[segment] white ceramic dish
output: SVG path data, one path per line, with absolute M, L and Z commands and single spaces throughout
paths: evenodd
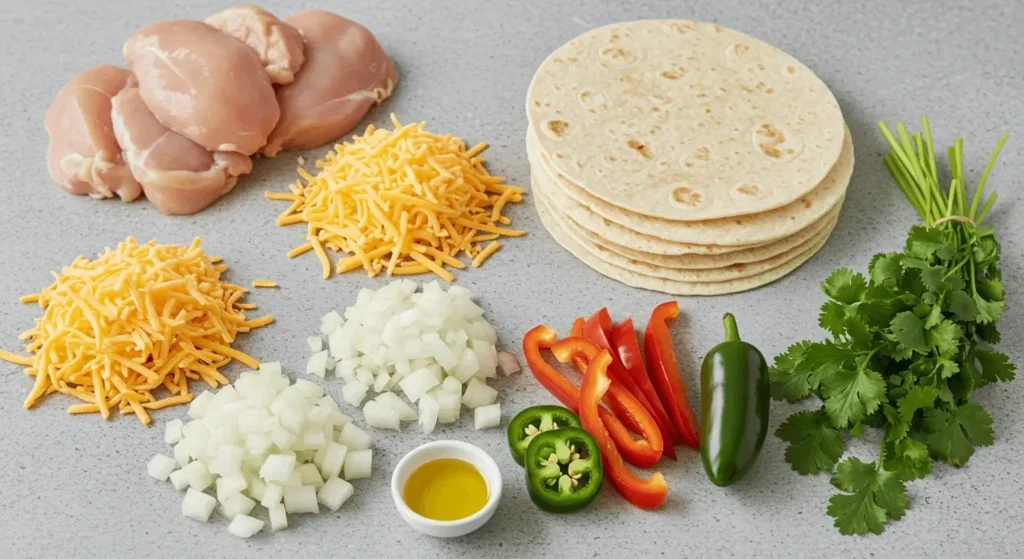
M 472 532 L 484 525 L 493 515 L 501 498 L 502 488 L 502 480 L 500 471 L 496 463 L 485 451 L 471 444 L 458 441 L 444 440 L 424 444 L 411 451 L 402 458 L 392 474 L 391 491 L 395 505 L 404 521 L 415 530 L 434 537 L 445 538 L 459 537 Z M 425 463 L 441 458 L 454 458 L 463 460 L 473 465 L 482 475 L 487 485 L 488 497 L 485 506 L 475 514 L 459 520 L 449 521 L 439 521 L 426 518 L 411 510 L 402 498 L 405 484 L 412 472 Z

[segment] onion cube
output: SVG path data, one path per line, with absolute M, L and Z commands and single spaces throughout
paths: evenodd
M 454 285 L 449 286 L 447 293 L 453 298 L 468 301 L 472 301 L 475 296 L 472 291 L 466 288 L 460 286 Z
M 248 487 L 246 491 L 249 497 L 257 501 L 262 501 L 265 495 L 267 484 L 264 480 L 257 477 L 248 481 Z
M 305 373 L 323 378 L 325 377 L 327 368 L 326 363 L 328 356 L 328 352 L 326 350 L 313 354 L 308 360 Z
M 441 385 L 441 390 L 452 393 L 457 394 L 461 397 L 462 391 L 462 383 L 453 377 L 446 377 Z
M 284 407 L 278 414 L 280 425 L 290 432 L 297 435 L 301 432 L 303 424 L 305 421 L 305 414 L 301 408 L 295 407 Z
M 292 487 L 300 487 L 302 484 L 302 479 L 301 474 L 297 471 L 293 471 L 289 477 L 286 481 L 280 482 L 280 485 L 285 488 Z
M 267 453 L 273 444 L 271 436 L 266 433 L 255 433 L 249 435 L 246 439 L 246 451 L 251 455 L 261 455 Z
M 469 343 L 477 359 L 479 369 L 475 376 L 487 378 L 492 378 L 496 376 L 497 362 L 497 357 L 494 349 L 494 345 L 483 340 L 474 339 Z
M 354 380 L 346 383 L 343 388 L 343 398 L 350 406 L 358 407 L 366 395 L 368 388 L 358 380 Z
M 399 421 L 412 421 L 417 419 L 417 415 L 415 410 L 401 399 L 398 395 L 392 392 L 384 392 L 377 396 L 376 401 L 390 408 L 399 414 Z
M 272 482 L 267 482 L 260 503 L 265 508 L 269 509 L 280 503 L 283 497 L 284 488 L 279 484 Z
M 189 487 L 182 502 L 182 512 L 183 516 L 203 522 L 207 522 L 217 503 L 216 499 L 211 496 Z
M 190 462 L 191 458 L 191 450 L 192 444 L 188 441 L 182 440 L 173 447 L 173 455 L 176 462 L 182 468 Z
M 233 519 L 239 515 L 247 515 L 255 507 L 256 502 L 240 493 L 236 493 L 227 497 L 221 504 L 221 512 L 227 519 Z
M 294 470 L 296 463 L 295 455 L 273 454 L 267 457 L 259 471 L 260 477 L 266 481 L 281 482 L 286 482 L 289 478 Z
M 371 436 L 363 430 L 351 423 L 347 423 L 338 436 L 337 442 L 346 446 L 349 451 L 368 449 L 371 442 Z
M 516 358 L 513 354 L 506 352 L 498 352 L 498 365 L 503 374 L 506 376 L 520 372 L 521 368 Z
M 276 376 L 282 374 L 282 368 L 280 362 L 266 362 L 259 365 L 259 372 L 266 376 Z
M 174 459 L 161 454 L 157 454 L 151 459 L 147 465 L 147 472 L 150 476 L 159 481 L 166 481 L 172 472 L 176 469 L 177 463 Z
M 311 352 L 316 353 L 323 351 L 323 339 L 319 336 L 310 336 L 306 340 Z
M 444 424 L 453 423 L 459 419 L 461 411 L 461 394 L 444 391 L 439 391 L 435 396 L 439 405 L 438 422 Z
M 272 442 L 281 450 L 286 450 L 291 449 L 297 439 L 296 435 L 289 431 L 283 427 L 279 427 L 271 431 L 270 436 Z
M 288 524 L 286 510 L 284 505 L 279 503 L 268 508 L 270 522 L 272 531 L 276 532 L 276 531 L 287 528 Z
M 336 410 L 332 410 L 329 421 L 334 427 L 334 428 L 339 430 L 352 421 L 351 417 Z
M 324 389 L 316 383 L 303 379 L 297 379 L 291 388 L 304 397 L 308 401 L 312 402 L 313 401 L 318 400 L 324 395 Z M 325 357 L 326 359 L 326 353 L 324 353 Z
M 325 335 L 329 335 L 344 325 L 344 320 L 338 312 L 333 310 L 322 317 L 320 331 Z
M 224 476 L 225 475 L 235 474 L 239 472 L 241 467 L 241 463 L 244 453 L 242 447 L 231 445 L 220 446 L 217 450 L 216 457 L 210 466 L 210 472 L 216 474 Z
M 233 495 L 238 494 L 246 488 L 247 484 L 243 476 L 239 474 L 230 475 L 219 477 L 216 481 L 216 488 L 217 500 L 223 504 Z
M 301 485 L 306 486 L 306 485 L 315 487 L 317 489 L 323 485 L 324 481 L 317 467 L 311 463 L 306 463 L 297 467 L 295 471 L 297 471 L 301 478 Z
M 338 405 L 334 399 L 329 395 L 325 395 L 319 400 L 318 400 L 316 405 L 320 407 L 325 408 L 332 410 L 338 410 L 340 409 Z
M 357 369 L 356 374 L 356 380 L 364 386 L 368 388 L 374 385 L 374 377 L 373 372 L 369 369 L 364 366 Z
M 260 531 L 264 527 L 264 522 L 250 516 L 243 514 L 234 516 L 228 528 L 229 533 L 240 538 L 248 538 Z
M 470 381 L 462 398 L 462 402 L 467 408 L 474 409 L 483 406 L 489 405 L 494 403 L 497 397 L 497 391 L 478 379 L 475 378 Z
M 194 398 L 189 405 L 187 413 L 190 418 L 197 419 L 202 418 L 205 414 L 207 408 L 213 397 L 213 391 L 205 391 Z
M 164 436 L 165 444 L 173 445 L 179 442 L 183 438 L 182 429 L 183 425 L 181 419 L 175 419 L 167 423 Z
M 327 443 L 323 431 L 315 426 L 309 426 L 302 432 L 302 446 L 306 449 L 315 449 Z
M 337 511 L 354 493 L 354 488 L 350 483 L 337 477 L 334 477 L 327 481 L 317 494 L 318 502 L 332 511 Z
M 372 450 L 366 449 L 349 452 L 345 460 L 344 467 L 344 476 L 345 480 L 349 480 L 365 478 L 369 478 L 371 474 L 372 460 Z
M 419 415 L 418 422 L 421 426 L 425 434 L 430 434 L 434 429 L 438 420 L 439 406 L 438 402 L 434 396 L 428 393 L 423 395 L 419 400 L 418 409 L 419 407 Z
M 405 394 L 408 400 L 415 403 L 419 398 L 429 390 L 439 384 L 438 379 L 426 368 L 421 368 L 410 374 L 399 383 L 400 387 Z
M 375 400 L 371 400 L 365 404 L 363 410 L 366 423 L 372 427 L 386 429 L 399 430 L 400 426 L 399 421 L 399 413 L 390 407 Z
M 465 348 L 462 353 L 461 359 L 456 367 L 450 371 L 451 376 L 461 383 L 467 382 L 480 371 L 480 364 L 476 353 L 470 348 Z
M 383 391 L 390 381 L 390 377 L 387 373 L 383 373 L 383 372 L 378 374 L 373 384 L 374 391 L 379 393 Z
M 288 514 L 319 513 L 319 507 L 317 499 L 316 490 L 313 486 L 300 486 L 298 487 L 288 487 L 284 489 L 284 505 L 285 509 Z
M 500 404 L 497 403 L 478 407 L 474 410 L 474 429 L 478 430 L 497 427 L 500 425 Z
M 209 487 L 214 483 L 214 477 L 209 471 L 207 467 L 203 462 L 195 461 L 186 465 L 182 470 L 185 474 L 189 487 L 194 490 L 199 492 L 203 491 Z
M 337 478 L 341 473 L 348 449 L 345 445 L 331 441 L 325 448 L 326 450 L 320 466 L 320 473 L 324 479 Z
M 178 469 L 173 472 L 169 475 L 169 479 L 175 489 L 180 491 L 188 487 L 188 479 L 186 473 L 183 469 Z

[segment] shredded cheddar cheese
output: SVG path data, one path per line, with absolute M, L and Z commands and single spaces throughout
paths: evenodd
M 255 288 L 274 288 L 279 287 L 277 283 L 271 280 L 267 280 L 257 279 L 258 280 L 253 280 L 252 285 Z
M 511 222 L 502 212 L 507 204 L 522 202 L 524 189 L 504 184 L 504 177 L 489 175 L 479 154 L 488 146 L 485 142 L 468 149 L 462 138 L 426 132 L 425 123 L 403 125 L 392 115 L 393 130 L 377 129 L 372 125 L 350 142 L 336 145 L 333 151 L 315 164 L 319 171 L 316 177 L 301 167 L 296 170 L 302 180 L 289 186 L 289 192 L 266 192 L 266 199 L 290 202 L 289 208 L 277 218 L 277 225 L 307 224 L 306 242 L 288 252 L 289 259 L 313 251 L 320 262 L 324 278 L 362 268 L 372 277 L 382 272 L 396 276 L 432 272 L 451 282 L 455 278 L 447 268 L 465 269 L 466 265 L 458 258 L 465 253 L 477 267 L 500 247 L 495 238 L 523 236 L 524 231 L 501 227 Z M 332 265 L 326 251 L 348 254 Z
M 238 334 L 273 322 L 271 315 L 248 321 L 245 311 L 254 305 L 239 302 L 248 289 L 220 281 L 227 267 L 217 258 L 205 255 L 197 238 L 190 246 L 158 245 L 153 241 L 140 246 L 130 237 L 114 250 L 108 249 L 93 261 L 81 256 L 55 276 L 55 282 L 38 293 L 20 298 L 23 303 L 37 303 L 45 312 L 19 339 L 27 340 L 30 356 L 21 356 L 0 350 L 0 359 L 28 367 L 24 371 L 36 381 L 23 406 L 30 408 L 44 397 L 58 392 L 68 394 L 87 403 L 69 406 L 69 414 L 99 413 L 106 419 L 112 411 L 136 415 L 145 425 L 150 423 L 149 411 L 192 401 L 188 380 L 203 380 L 213 388 L 229 382 L 219 370 L 235 359 L 255 369 L 260 364 L 255 359 L 230 347 Z M 171 395 L 159 398 L 153 393 L 162 387 Z

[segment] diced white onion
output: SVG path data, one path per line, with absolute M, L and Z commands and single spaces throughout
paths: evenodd
M 288 526 L 286 509 L 284 505 L 279 503 L 268 508 L 271 528 L 274 532 L 284 529 Z
M 247 515 L 255 507 L 256 502 L 240 493 L 236 493 L 227 497 L 221 504 L 221 511 L 224 516 L 229 519 L 233 519 L 239 515 Z
M 176 490 L 180 491 L 188 487 L 188 478 L 184 469 L 178 469 L 169 474 L 169 479 Z
M 165 444 L 173 445 L 180 441 L 182 437 L 182 428 L 183 424 L 181 419 L 174 419 L 167 423 L 164 436 Z
M 307 338 L 307 343 L 312 353 L 317 353 L 323 351 L 323 339 L 319 336 L 311 336 Z
M 288 487 L 284 489 L 284 505 L 285 509 L 288 514 L 319 513 L 319 508 L 317 499 L 316 490 L 313 486 L 300 486 L 298 487 Z
M 233 517 L 228 529 L 229 533 L 240 538 L 248 538 L 260 531 L 264 525 L 262 521 L 244 514 L 240 514 Z
M 401 399 L 398 395 L 391 392 L 385 392 L 378 395 L 374 400 L 394 410 L 398 415 L 400 421 L 413 421 L 417 419 L 417 414 L 415 410 Z
M 462 398 L 462 402 L 467 408 L 474 409 L 483 406 L 489 405 L 494 403 L 497 397 L 497 391 L 478 379 L 475 378 L 470 381 Z
M 354 493 L 354 488 L 350 483 L 337 477 L 333 477 L 325 483 L 318 493 L 317 498 L 319 503 L 332 511 L 337 511 Z
M 371 442 L 371 436 L 353 423 L 349 423 L 343 428 L 338 437 L 337 442 L 346 446 L 349 451 L 369 449 Z
M 506 376 L 520 372 L 521 368 L 516 358 L 513 354 L 506 352 L 498 352 L 498 365 L 503 374 Z
M 344 476 L 345 480 L 349 480 L 365 478 L 369 478 L 371 474 L 372 460 L 372 450 L 367 449 L 365 450 L 358 450 L 349 452 L 345 460 L 344 467 Z
M 216 499 L 211 496 L 194 489 L 189 488 L 186 492 L 185 496 L 182 502 L 182 512 L 183 516 L 203 522 L 207 522 L 217 503 Z
M 498 427 L 501 423 L 500 414 L 500 404 L 496 403 L 494 404 L 477 407 L 474 411 L 474 428 L 478 430 Z
M 376 428 L 397 430 L 400 428 L 398 412 L 386 405 L 376 400 L 372 400 L 367 402 L 363 408 L 364 416 L 367 424 Z
M 423 395 L 419 400 L 418 409 L 419 413 L 418 418 L 418 422 L 426 435 L 432 433 L 437 423 L 439 411 L 439 406 L 438 402 L 434 396 L 428 393 Z

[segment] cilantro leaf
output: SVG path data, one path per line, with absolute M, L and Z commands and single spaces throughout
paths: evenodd
M 882 405 L 883 416 L 888 424 L 885 434 L 886 438 L 893 441 L 897 441 L 907 436 L 909 432 L 910 424 L 903 421 L 897 409 L 888 403 Z
M 956 250 L 952 244 L 941 229 L 918 226 L 913 226 L 908 235 L 905 250 L 911 257 L 927 260 L 937 257 L 943 260 L 949 260 L 956 256 Z
M 899 520 L 904 514 L 909 503 L 906 494 L 906 486 L 896 473 L 877 469 L 873 463 L 866 463 L 852 457 L 840 463 L 831 481 L 833 485 L 845 493 L 837 494 L 830 498 L 827 513 L 835 519 L 834 524 L 843 535 L 859 535 L 869 533 L 880 534 L 889 520 Z
M 804 475 L 814 474 L 824 471 L 831 471 L 843 453 L 844 442 L 838 431 L 829 424 L 827 415 L 820 410 L 816 411 L 804 411 L 791 415 L 775 432 L 776 436 L 782 440 L 790 443 L 785 452 L 786 459 L 799 474 Z
M 1001 280 L 997 279 L 990 279 L 978 282 L 977 283 L 977 287 L 979 294 L 983 295 L 985 298 L 994 301 L 1004 301 L 1005 297 L 1005 286 Z
M 822 305 L 819 317 L 819 325 L 824 329 L 829 331 L 836 338 L 842 336 L 845 331 L 845 325 L 847 316 L 846 311 L 846 307 L 842 304 L 835 301 L 827 301 Z
M 848 268 L 841 268 L 834 271 L 826 280 L 822 285 L 822 288 L 829 297 L 839 302 L 846 304 L 853 304 L 860 300 L 866 290 L 867 284 L 863 275 L 854 272 Z
M 882 285 L 894 287 L 899 285 L 903 272 L 901 261 L 902 256 L 899 253 L 892 252 L 888 253 L 877 254 L 873 257 L 869 267 L 869 274 L 871 285 Z
M 907 482 L 922 478 L 932 471 L 931 462 L 927 446 L 919 441 L 909 438 L 904 438 L 895 442 L 887 442 L 885 457 L 883 464 L 885 470 L 897 473 L 901 479 Z
M 1010 362 L 1008 356 L 999 352 L 979 348 L 974 352 L 974 357 L 980 365 L 981 369 L 981 377 L 987 383 L 1002 382 L 1013 380 L 1015 376 L 1016 366 Z
M 953 322 L 947 319 L 942 321 L 933 328 L 927 331 L 926 335 L 928 343 L 937 349 L 940 355 L 948 357 L 948 356 L 955 355 L 959 347 L 961 337 L 963 333 L 962 329 Z
M 897 403 L 901 420 L 908 424 L 912 423 L 916 411 L 930 409 L 934 407 L 934 403 L 938 396 L 939 392 L 935 387 L 921 385 L 917 385 L 908 391 L 906 395 L 899 399 Z
M 820 343 L 811 344 L 807 346 L 804 356 L 804 363 L 816 372 L 817 376 L 821 379 L 826 379 L 835 371 L 854 361 L 858 353 L 845 344 L 837 344 L 831 341 L 825 341 Z
M 925 414 L 925 424 L 930 433 L 926 440 L 929 450 L 935 455 L 956 467 L 962 467 L 974 453 L 974 446 L 986 446 L 993 443 L 992 419 L 985 409 L 976 404 L 966 404 L 950 412 L 939 409 L 928 410 Z
M 923 323 L 912 311 L 904 311 L 893 317 L 890 323 L 890 329 L 892 332 L 892 338 L 905 348 L 922 353 L 929 353 L 929 348 L 925 341 Z
M 990 301 L 986 299 L 979 293 L 974 295 L 973 299 L 976 304 L 978 313 L 976 321 L 983 324 L 994 323 L 1001 317 L 1006 302 L 1001 301 Z
M 976 320 L 978 313 L 978 307 L 973 298 L 961 289 L 952 292 L 950 297 L 948 310 L 952 313 L 958 321 L 964 322 L 968 322 Z
M 935 304 L 930 309 L 924 321 L 923 326 L 926 330 L 934 327 L 941 322 L 944 318 L 941 304 Z
M 814 369 L 805 363 L 806 349 L 813 344 L 809 342 L 801 342 L 792 346 L 784 353 L 776 357 L 773 366 L 769 368 L 770 389 L 772 397 L 777 400 L 785 400 L 792 403 L 805 399 L 818 387 L 817 378 L 813 375 Z
M 880 374 L 867 368 L 865 363 L 855 370 L 840 369 L 823 382 L 825 401 L 825 409 L 836 428 L 845 428 L 852 424 L 858 423 L 866 416 L 877 410 L 886 394 L 885 382 Z

